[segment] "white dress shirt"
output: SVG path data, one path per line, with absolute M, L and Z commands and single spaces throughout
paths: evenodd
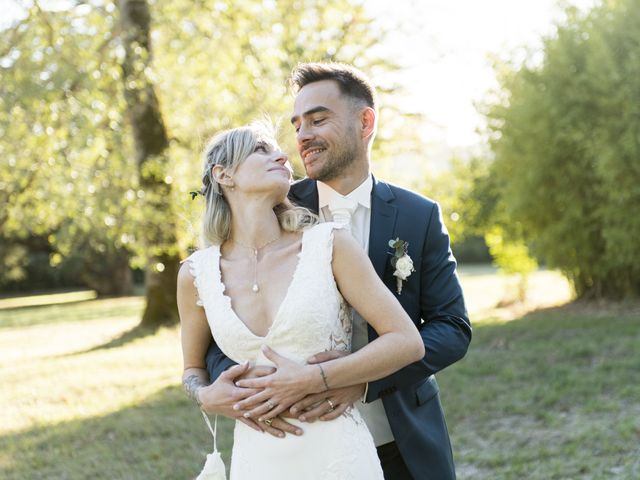
M 373 186 L 373 180 L 370 174 L 359 186 L 344 197 L 323 182 L 317 182 L 319 201 L 319 217 L 322 222 L 333 220 L 329 206 L 343 198 L 357 203 L 357 207 L 351 216 L 351 233 L 368 254 L 371 217 L 371 194 Z M 356 406 L 363 417 L 374 439 L 375 445 L 378 446 L 395 441 L 381 399 L 378 399 L 368 404 L 361 401 L 356 402 Z M 354 310 L 353 329 L 352 350 L 356 351 L 368 343 L 368 337 L 367 322 Z

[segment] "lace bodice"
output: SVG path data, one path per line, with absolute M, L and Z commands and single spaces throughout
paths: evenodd
M 312 354 L 327 350 L 339 350 L 350 351 L 352 327 L 351 310 L 339 292 L 332 272 L 333 232 L 338 226 L 332 223 L 323 223 L 304 230 L 301 248 L 292 280 L 270 328 L 264 337 L 252 333 L 233 310 L 231 299 L 226 295 L 220 269 L 220 247 L 214 246 L 193 253 L 187 260 L 199 295 L 198 304 L 203 307 L 215 341 L 227 356 L 238 363 L 248 360 L 263 365 L 273 365 L 261 352 L 262 345 L 267 345 L 282 355 L 303 364 Z M 344 414 L 332 421 L 301 424 L 296 418 L 288 420 L 304 430 L 304 436 L 288 435 L 282 439 L 259 433 L 241 422 L 236 421 L 231 469 L 231 480 L 297 480 L 301 478 L 313 480 L 383 480 L 383 475 L 372 438 L 357 409 L 349 409 Z
M 233 310 L 231 300 L 225 293 L 225 288 L 221 278 L 219 246 L 212 246 L 195 252 L 187 259 L 199 297 L 198 305 L 203 306 L 215 342 L 228 357 L 238 363 L 248 360 L 263 365 L 272 364 L 261 352 L 261 345 L 267 345 L 282 355 L 303 364 L 310 355 L 327 350 L 339 350 L 350 351 L 352 322 L 350 309 L 337 288 L 331 266 L 333 247 L 333 230 L 340 227 L 333 223 L 321 223 L 305 230 L 302 237 L 302 246 L 292 280 L 268 333 L 263 337 L 252 333 Z

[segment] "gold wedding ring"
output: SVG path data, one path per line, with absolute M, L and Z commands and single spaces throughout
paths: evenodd
M 334 406 L 333 402 L 329 399 L 327 398 L 326 400 L 328 403 L 330 407 L 330 410 L 328 411 L 333 411 L 335 407 Z
M 267 419 L 262 422 L 264 423 L 270 427 L 272 426 L 273 419 Z

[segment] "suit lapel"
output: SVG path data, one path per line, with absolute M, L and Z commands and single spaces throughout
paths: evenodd
M 382 279 L 389 260 L 388 254 L 391 250 L 388 243 L 393 237 L 397 214 L 397 208 L 391 202 L 395 197 L 387 184 L 374 178 L 374 184 L 371 199 L 371 219 L 369 241 L 369 257 L 379 277 Z
M 290 200 L 298 205 L 306 208 L 317 214 L 319 213 L 319 202 L 317 186 L 315 181 L 308 178 L 300 180 L 291 185 L 289 196 Z
M 388 243 L 393 237 L 397 214 L 397 209 L 391 202 L 395 197 L 388 185 L 374 177 L 372 182 L 374 183 L 371 195 L 371 218 L 369 240 L 369 257 L 379 277 L 383 278 L 385 268 L 389 260 L 388 254 L 391 250 Z M 319 210 L 319 203 L 317 185 L 314 180 L 306 178 L 293 184 L 290 190 L 289 197 L 294 203 L 309 209 L 317 214 Z

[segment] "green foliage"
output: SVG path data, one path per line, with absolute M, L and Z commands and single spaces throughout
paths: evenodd
M 129 214 L 136 201 L 135 172 L 126 155 L 127 144 L 122 125 L 122 106 L 118 70 L 104 58 L 96 55 L 111 37 L 104 28 L 100 12 L 77 9 L 63 14 L 45 13 L 34 7 L 25 21 L 0 35 L 3 53 L 1 74 L 0 155 L 5 159 L 0 166 L 0 193 L 4 207 L 0 215 L 3 243 L 22 243 L 31 236 L 45 236 L 53 249 L 51 264 L 55 265 L 79 252 L 83 253 L 87 273 L 96 264 L 118 264 L 121 257 L 128 257 L 129 246 L 134 238 L 134 224 Z
M 115 1 L 105 0 L 60 7 L 66 10 L 47 11 L 36 2 L 22 22 L 0 33 L 0 155 L 4 160 L 0 164 L 0 244 L 11 267 L 0 274 L 6 280 L 20 278 L 20 262 L 13 247 L 34 236 L 48 239 L 52 265 L 62 264 L 75 255 L 84 258 L 84 271 L 97 261 L 107 268 L 125 258 L 133 267 L 144 267 L 149 252 L 143 237 L 151 224 L 162 230 L 163 212 L 148 206 L 154 203 L 141 183 L 130 128 L 127 123 L 122 65 L 126 54 Z M 372 48 L 385 34 L 373 24 L 362 3 L 344 0 L 329 2 L 290 0 L 267 2 L 255 0 L 223 1 L 158 0 L 150 3 L 152 63 L 144 68 L 144 78 L 154 85 L 171 145 L 164 153 L 169 164 L 156 172 L 153 161 L 146 164 L 150 175 L 161 176 L 179 221 L 178 249 L 182 252 L 198 243 L 202 201 L 190 199 L 188 192 L 199 188 L 202 147 L 209 136 L 220 129 L 245 124 L 265 114 L 282 123 L 282 144 L 288 152 L 295 152 L 289 119 L 293 99 L 285 79 L 298 61 L 333 60 L 355 63 L 375 79 L 398 67 L 392 61 L 379 57 Z M 390 151 L 393 143 L 405 145 L 416 133 L 402 127 L 404 121 L 387 98 L 394 88 L 382 90 L 382 116 L 390 127 L 376 144 L 379 151 Z M 94 276 L 116 278 L 102 268 Z M 304 174 L 300 164 L 294 162 L 298 176 Z
M 518 291 L 518 301 L 525 301 L 527 287 L 528 275 L 538 267 L 537 262 L 531 258 L 527 245 L 522 241 L 516 241 L 510 238 L 505 234 L 504 229 L 496 225 L 485 233 L 485 239 L 495 263 L 501 271 L 507 274 L 519 274 Z
M 535 254 L 555 268 L 560 268 L 572 280 L 578 294 L 609 297 L 640 296 L 640 244 L 636 240 L 640 234 L 640 216 L 633 214 L 640 204 L 640 49 L 640 0 L 622 0 L 615 2 L 606 2 L 583 16 L 568 8 L 566 24 L 558 27 L 555 35 L 545 40 L 543 60 L 539 65 L 532 61 L 518 68 L 500 65 L 502 95 L 488 110 L 492 148 L 495 155 L 489 178 L 484 180 L 484 194 L 495 199 L 486 218 L 499 225 L 515 239 L 526 239 Z

